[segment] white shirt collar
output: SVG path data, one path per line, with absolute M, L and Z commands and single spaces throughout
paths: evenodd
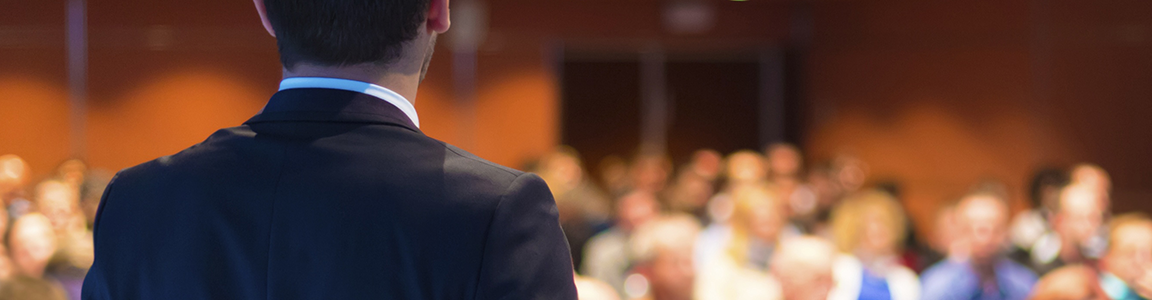
M 310 88 L 323 88 L 343 90 L 357 92 L 367 94 L 381 99 L 393 105 L 401 110 L 412 122 L 418 129 L 420 125 L 417 113 L 413 104 L 402 96 L 382 86 L 364 82 L 352 80 L 335 78 L 315 77 L 293 77 L 282 80 L 279 90 Z

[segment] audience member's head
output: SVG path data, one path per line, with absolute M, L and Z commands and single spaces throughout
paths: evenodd
M 548 184 L 554 194 L 561 194 L 574 188 L 581 183 L 585 175 L 578 152 L 570 147 L 562 146 L 559 149 L 541 158 L 538 167 L 538 173 Z
M 651 193 L 658 193 L 664 189 L 670 176 L 672 169 L 672 163 L 665 155 L 655 152 L 645 152 L 637 156 L 631 167 L 630 171 L 632 188 L 647 191 Z
M 666 193 L 666 199 L 671 210 L 690 213 L 696 213 L 706 206 L 708 202 L 712 197 L 715 191 L 713 181 L 695 172 L 688 170 L 681 170 L 676 176 L 675 180 L 672 187 L 670 187 L 670 193 Z
M 1098 233 L 1103 225 L 1106 208 L 1101 206 L 1105 203 L 1100 199 L 1102 197 L 1090 188 L 1082 185 L 1069 185 L 1062 190 L 1059 201 L 1052 219 L 1053 228 L 1068 247 L 1061 250 L 1070 251 L 1077 251 L 1080 246 L 1085 245 Z M 1078 256 L 1083 254 L 1073 253 Z M 1071 257 L 1063 257 L 1067 260 Z
M 747 150 L 742 150 L 729 155 L 726 159 L 725 164 L 725 170 L 726 178 L 730 186 L 744 185 L 749 184 L 757 184 L 761 182 L 765 179 L 766 173 L 765 161 L 760 154 Z
M 21 188 L 27 183 L 29 168 L 27 163 L 21 158 L 15 155 L 4 155 L 0 157 L 0 196 L 5 195 Z
M 602 159 L 598 164 L 600 178 L 604 185 L 603 187 L 614 196 L 618 196 L 627 191 L 629 184 L 629 168 L 627 162 L 621 157 L 614 155 L 610 155 Z
M 1107 201 L 1112 187 L 1111 177 L 1104 169 L 1096 165 L 1087 163 L 1083 163 L 1073 167 L 1070 173 L 1071 184 L 1078 185 L 1085 185 L 1097 192 Z
M 12 226 L 9 238 L 9 247 L 13 261 L 20 273 L 26 276 L 38 278 L 42 276 L 47 264 L 57 249 L 57 239 L 50 220 L 46 217 L 38 213 L 29 213 L 18 218 Z
M 732 234 L 730 253 L 739 262 L 747 260 L 749 248 L 753 241 L 771 244 L 778 242 L 782 229 L 786 223 L 787 217 L 783 210 L 781 199 L 770 189 L 762 185 L 751 185 L 738 188 L 732 192 L 734 207 L 733 213 L 731 218 Z
M 84 223 L 77 224 L 78 217 L 82 217 L 80 210 L 77 189 L 62 181 L 49 180 L 37 185 L 35 203 L 39 211 L 51 221 L 52 227 L 60 235 Z
M 1053 168 L 1045 168 L 1039 170 L 1034 174 L 1030 183 L 1029 194 L 1032 206 L 1037 209 L 1054 210 L 1058 203 L 1063 187 L 1069 184 L 1069 176 L 1065 171 Z
M 1135 292 L 1147 298 L 1152 295 L 1152 220 L 1141 214 L 1129 214 L 1116 217 L 1111 223 L 1109 237 L 1110 243 L 1104 255 L 1100 261 L 1101 270 L 1118 278 L 1124 282 Z
M 691 160 L 689 164 L 691 171 L 708 180 L 713 181 L 717 179 L 722 168 L 723 158 L 719 152 L 711 149 L 701 149 L 693 153 Z
M 832 214 L 832 232 L 838 248 L 845 253 L 852 253 L 867 259 L 895 255 L 903 244 L 907 226 L 903 210 L 899 202 L 887 193 L 878 191 L 864 191 L 848 198 Z
M 961 235 L 961 228 L 957 216 L 957 202 L 952 202 L 946 204 L 937 210 L 933 219 L 933 233 L 929 243 L 931 248 L 938 253 L 954 256 L 967 257 L 967 252 L 963 235 Z
M 826 300 L 834 284 L 833 273 L 833 261 L 837 252 L 832 245 L 824 240 L 816 237 L 806 236 L 787 239 L 777 248 L 777 253 L 772 257 L 771 268 L 772 274 L 779 282 L 783 300 Z
M 634 271 L 646 277 L 650 286 L 649 294 L 653 300 L 679 299 L 690 299 L 696 272 L 693 263 L 693 252 L 696 238 L 700 230 L 700 226 L 694 217 L 688 215 L 679 214 L 662 216 L 637 228 L 631 237 L 630 246 L 634 264 Z
M 1081 265 L 1071 265 L 1054 270 L 1043 277 L 1034 287 L 1033 294 L 1030 298 L 1032 300 L 1105 300 L 1109 299 L 1106 294 L 1102 291 L 1099 285 L 1096 274 L 1091 268 Z
M 957 206 L 956 215 L 961 234 L 967 247 L 968 256 L 975 264 L 990 264 L 1000 255 L 1006 243 L 1009 214 L 1009 208 L 1004 199 L 998 194 L 978 191 L 964 197 Z
M 765 152 L 768 162 L 768 168 L 773 180 L 797 179 L 803 166 L 803 159 L 800 150 L 792 144 L 784 143 L 777 143 L 768 146 Z
M 621 229 L 629 232 L 641 225 L 657 217 L 660 211 L 659 203 L 654 194 L 644 190 L 636 190 L 620 198 L 616 204 L 616 226 Z
M 76 188 L 80 188 L 85 180 L 88 172 L 88 166 L 82 159 L 70 159 L 63 162 L 56 168 L 56 175 L 57 179 Z
M 854 192 L 860 189 L 864 184 L 867 179 L 869 171 L 868 165 L 863 161 L 853 156 L 847 155 L 840 155 L 832 161 L 832 175 L 840 190 L 846 193 Z

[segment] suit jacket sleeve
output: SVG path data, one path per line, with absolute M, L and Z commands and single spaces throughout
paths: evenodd
M 515 180 L 501 198 L 488 230 L 482 265 L 478 294 L 480 299 L 577 299 L 573 276 L 574 272 L 569 247 L 559 224 L 556 204 L 545 182 L 536 175 L 526 173 Z

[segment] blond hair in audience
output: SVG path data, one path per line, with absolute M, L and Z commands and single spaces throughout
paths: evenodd
M 831 228 L 833 240 L 840 251 L 846 253 L 851 253 L 858 249 L 863 235 L 861 233 L 865 224 L 865 217 L 869 214 L 880 214 L 879 219 L 894 238 L 892 241 L 895 251 L 903 244 L 907 227 L 907 222 L 903 209 L 898 201 L 893 197 L 885 192 L 874 190 L 869 190 L 850 196 L 838 207 L 832 212 L 831 221 Z

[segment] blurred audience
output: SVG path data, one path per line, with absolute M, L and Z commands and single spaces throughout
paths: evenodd
M 1029 189 L 1029 209 L 1012 216 L 1008 204 L 1011 194 L 1005 184 L 991 180 L 980 181 L 970 194 L 945 204 L 926 220 L 932 227 L 914 229 L 900 198 L 901 182 L 869 180 L 869 167 L 863 160 L 845 154 L 806 165 L 803 152 L 793 144 L 779 143 L 766 146 L 763 153 L 745 150 L 727 154 L 703 148 L 677 164 L 660 152 L 647 147 L 629 161 L 613 154 L 598 162 L 598 174 L 589 174 L 575 148 L 562 147 L 536 160 L 532 169 L 551 187 L 577 268 L 576 285 L 582 300 L 895 300 L 1148 299 L 1152 294 L 1152 220 L 1140 213 L 1111 217 L 1112 185 L 1110 175 L 1097 165 L 1082 163 L 1069 169 L 1045 168 L 1033 175 Z M 44 177 L 33 179 L 27 162 L 15 155 L 0 155 L 0 250 L 0 299 L 79 299 L 83 279 L 93 260 L 92 225 L 111 174 L 91 169 L 82 159 L 67 159 Z
M 1099 278 L 1101 286 L 1109 298 L 1121 300 L 1148 299 L 1152 298 L 1152 220 L 1142 214 L 1131 214 L 1117 217 L 1110 225 L 1109 236 L 1111 242 L 1100 261 L 1101 274 Z
M 765 299 L 779 293 L 778 288 L 769 274 L 769 263 L 782 236 L 787 219 L 781 198 L 765 185 L 742 185 L 731 192 L 734 208 L 730 222 L 731 232 L 723 250 L 708 254 L 713 256 L 703 262 L 696 286 L 696 300 L 718 299 Z
M 32 210 L 32 203 L 27 199 L 25 188 L 28 183 L 30 171 L 26 161 L 15 155 L 5 155 L 0 157 L 0 193 L 0 197 L 3 197 L 3 203 L 7 208 L 9 215 L 9 219 L 14 219 Z
M 836 256 L 835 246 L 823 239 L 813 236 L 802 236 L 788 239 L 782 242 L 771 263 L 771 273 L 779 283 L 780 294 L 778 299 L 789 300 L 821 300 L 828 299 L 835 282 L 832 263 Z
M 613 287 L 622 298 L 626 296 L 625 291 L 625 280 L 632 263 L 629 241 L 634 230 L 659 216 L 660 210 L 659 202 L 653 194 L 645 190 L 637 190 L 619 199 L 616 204 L 616 220 L 614 225 L 607 230 L 596 235 L 589 240 L 584 251 L 585 255 L 581 269 L 581 274 L 604 282 Z
M 1029 185 L 1029 202 L 1031 209 L 1019 213 L 1013 220 L 1010 231 L 1010 239 L 1015 247 L 1012 254 L 1013 259 L 1030 265 L 1035 264 L 1032 255 L 1033 249 L 1041 238 L 1051 233 L 1051 218 L 1059 204 L 1061 192 L 1070 180 L 1066 171 L 1054 168 L 1044 168 L 1037 171 L 1033 176 Z
M 1089 263 L 1100 256 L 1106 246 L 1106 238 L 1101 234 L 1107 208 L 1102 206 L 1107 203 L 1101 199 L 1102 195 L 1083 185 L 1069 185 L 1062 190 L 1054 213 L 1050 219 L 1052 231 L 1040 238 L 1032 248 L 1031 255 L 1034 270 L 1042 274 L 1063 266 L 1071 264 Z
M 719 153 L 712 150 L 704 149 L 694 153 L 690 162 L 677 173 L 672 186 L 667 189 L 665 197 L 668 202 L 669 210 L 690 214 L 704 222 L 710 219 L 707 209 L 708 202 L 715 193 L 715 186 L 721 170 L 722 159 Z
M 632 286 L 626 286 L 626 293 L 629 299 L 660 300 L 692 300 L 696 272 L 693 262 L 694 243 L 701 226 L 694 217 L 684 214 L 673 214 L 659 217 L 642 225 L 635 230 L 631 238 L 630 245 L 633 261 L 632 274 L 626 282 L 640 281 L 648 283 L 634 290 Z
M 834 267 L 837 286 L 829 299 L 834 300 L 915 300 L 920 299 L 920 283 L 916 273 L 901 264 L 900 256 L 907 225 L 902 207 L 891 195 L 880 191 L 865 191 L 849 197 L 833 212 L 831 225 L 834 241 L 841 253 L 835 261 Z
M 594 234 L 610 225 L 611 221 L 611 204 L 608 198 L 592 181 L 585 173 L 579 154 L 573 149 L 569 147 L 560 147 L 560 149 L 540 159 L 535 171 L 548 185 L 552 192 L 559 211 L 561 225 L 570 245 L 573 249 L 574 265 L 579 266 L 582 262 L 584 245 Z
M 767 179 L 781 194 L 785 198 L 789 215 L 793 222 L 806 232 L 814 232 L 819 220 L 818 215 L 821 207 L 816 192 L 802 180 L 803 157 L 798 148 L 793 145 L 785 143 L 777 143 L 769 146 L 765 152 L 769 174 Z
M 697 268 L 702 269 L 709 260 L 720 256 L 719 254 L 726 248 L 731 237 L 731 219 L 736 206 L 733 197 L 733 191 L 752 186 L 766 186 L 766 176 L 765 159 L 755 152 L 746 150 L 742 150 L 729 155 L 723 162 L 724 167 L 723 174 L 725 182 L 720 192 L 712 196 L 705 208 L 708 218 L 708 224 L 699 237 L 696 244 L 695 259 Z
M 982 189 L 964 197 L 957 205 L 954 212 L 960 240 L 950 247 L 949 259 L 938 263 L 922 273 L 923 287 L 923 300 L 954 299 L 1020 300 L 1027 298 L 1037 279 L 1036 275 L 1026 267 L 1006 258 L 1004 251 L 1007 240 L 1009 208 L 1002 194 L 986 188 Z

